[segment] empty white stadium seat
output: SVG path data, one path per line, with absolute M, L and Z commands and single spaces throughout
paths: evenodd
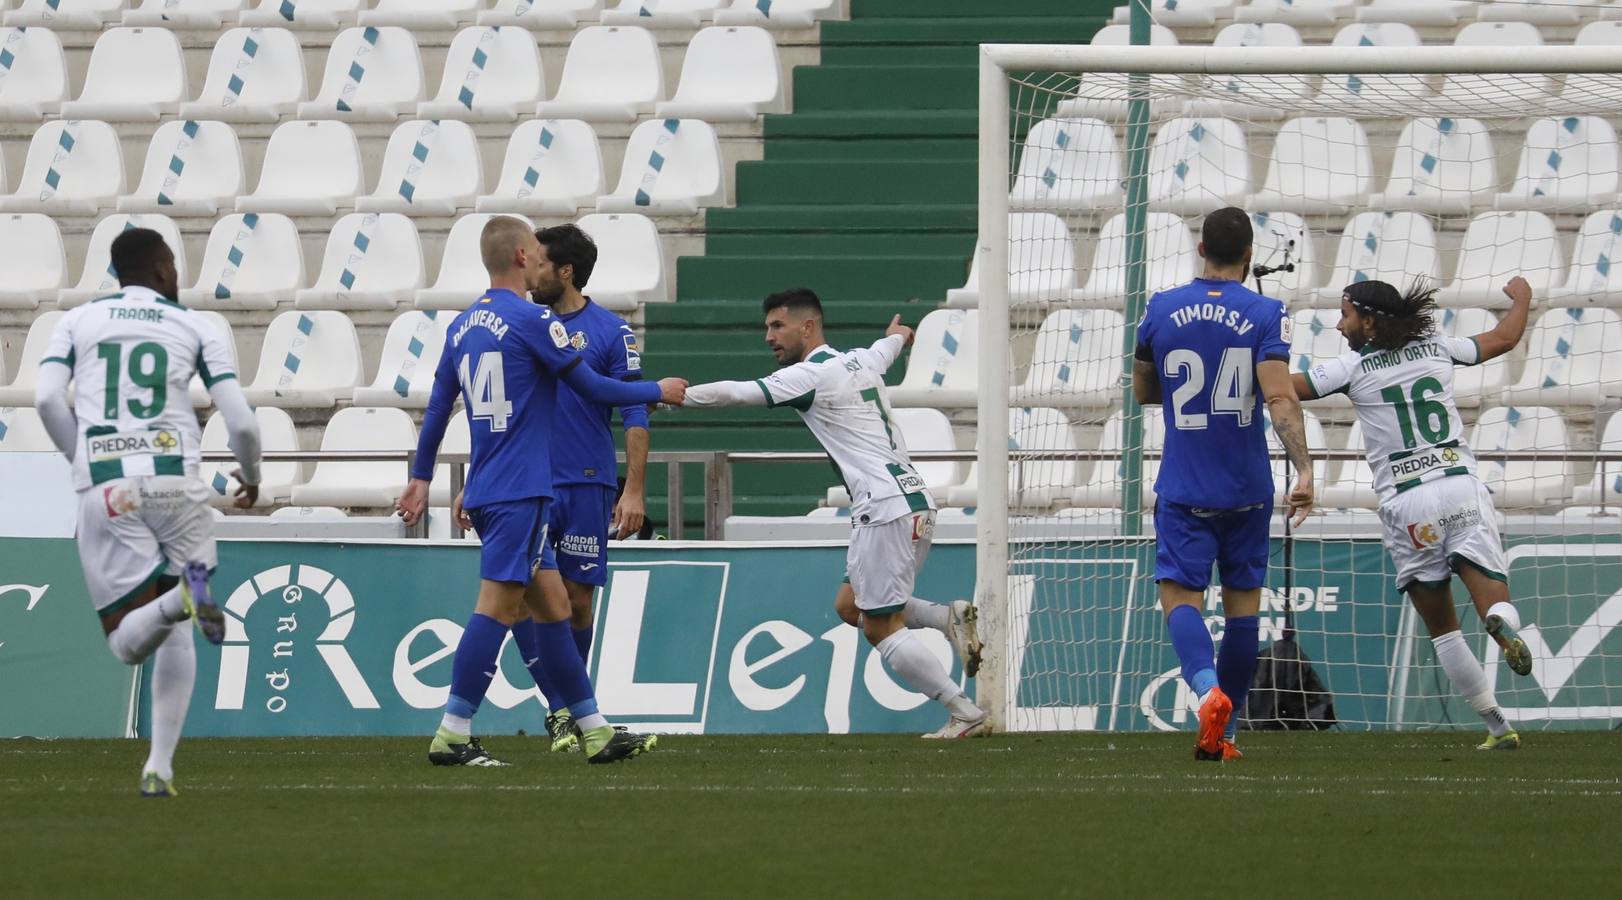
M 978 387 L 978 312 L 974 310 L 933 310 L 925 315 L 917 327 L 914 344 L 901 382 L 888 391 L 892 406 L 899 407 L 969 408 L 977 405 Z
M 1367 204 L 1374 209 L 1407 209 L 1438 215 L 1467 215 L 1472 208 L 1491 205 L 1499 183 L 1496 171 L 1497 155 L 1488 128 L 1474 118 L 1417 118 L 1406 124 L 1398 138 L 1389 179 L 1384 191 L 1371 196 Z
M 621 175 L 614 191 L 599 198 L 596 207 L 599 212 L 632 212 L 655 215 L 690 215 L 705 207 L 725 205 L 725 180 L 721 162 L 719 143 L 714 130 L 708 123 L 695 119 L 651 119 L 642 122 L 633 130 L 627 142 Z
M 339 311 L 286 311 L 271 321 L 264 338 L 256 375 L 245 391 L 250 403 L 287 408 L 332 408 L 339 400 L 349 400 L 355 387 L 362 383 L 361 354 L 357 334 L 351 320 Z
M 353 507 L 392 507 L 409 479 L 405 462 L 345 462 L 323 461 L 317 463 L 308 481 L 292 488 L 292 501 L 295 505 Z M 395 451 L 415 449 L 416 429 L 409 414 L 398 408 L 351 407 L 337 411 L 327 424 L 321 443 L 321 451 Z
M 57 224 L 50 216 L 34 213 L 0 214 L 0 270 L 6 274 L 0 281 L 0 308 L 36 308 L 41 301 L 49 301 L 66 282 L 66 263 L 64 247 Z
M 1075 96 L 1060 102 L 1053 113 L 1057 117 L 1099 118 L 1112 122 L 1125 122 L 1128 109 L 1128 76 L 1123 73 L 1090 73 L 1081 79 Z M 1179 76 L 1155 75 L 1150 78 L 1150 110 L 1152 116 L 1161 116 L 1174 107 L 1171 91 L 1181 83 Z M 1129 25 L 1113 24 L 1100 28 L 1089 43 L 1094 46 L 1130 46 Z M 1157 24 L 1151 26 L 1150 46 L 1164 47 L 1177 46 L 1177 38 L 1169 28 Z
M 922 408 L 907 408 L 890 410 L 891 425 L 898 431 L 909 454 L 924 452 L 949 452 L 957 449 L 950 422 L 940 410 Z M 914 468 L 938 502 L 942 501 L 952 487 L 963 481 L 963 464 L 951 461 L 914 461 Z M 829 488 L 826 499 L 828 505 L 834 507 L 847 507 L 851 505 L 851 499 L 845 486 L 837 485 Z
M 1469 366 L 1454 366 L 1454 394 L 1457 407 L 1473 408 L 1497 401 L 1508 383 L 1509 359 L 1505 354 L 1481 364 Z M 1497 318 L 1485 309 L 1443 309 L 1434 317 L 1437 333 L 1464 338 L 1472 337 L 1490 330 L 1498 324 Z
M 1316 105 L 1340 112 L 1369 115 L 1408 116 L 1412 114 L 1410 109 L 1416 100 L 1429 94 L 1430 88 L 1424 76 L 1408 74 L 1349 74 L 1323 77 Z M 1419 47 L 1422 40 L 1412 26 L 1398 23 L 1349 24 L 1338 31 L 1332 41 L 1334 47 Z
M 573 216 L 578 209 L 591 207 L 605 190 L 602 158 L 596 134 L 590 124 L 579 120 L 538 119 L 524 122 L 512 133 L 493 193 L 476 198 L 474 207 L 478 212 Z
M 354 22 L 358 11 L 365 7 L 365 0 L 262 0 L 254 9 L 243 12 L 239 20 L 241 25 L 286 27 L 329 31 Z
M 263 507 L 285 502 L 290 498 L 293 485 L 302 481 L 301 464 L 296 462 L 267 461 L 261 463 L 261 481 L 256 506 Z M 284 410 L 262 405 L 254 411 L 260 431 L 262 449 L 268 451 L 300 451 L 294 422 Z M 238 468 L 235 462 L 216 463 L 204 461 L 199 467 L 199 480 L 210 487 L 210 503 L 217 507 L 233 506 L 235 489 L 240 485 L 229 477 Z M 228 451 L 228 434 L 222 415 L 216 412 L 206 421 L 200 447 L 205 451 Z
M 423 68 L 419 49 L 411 32 L 405 28 L 364 26 L 345 29 L 336 36 L 329 50 L 321 88 L 315 98 L 298 105 L 298 116 L 305 119 L 344 119 L 374 121 L 391 121 L 414 110 L 423 97 Z
M 597 213 L 584 216 L 576 224 L 593 239 L 598 248 L 598 262 L 584 291 L 596 302 L 612 310 L 623 312 L 635 310 L 640 303 L 670 300 L 666 284 L 659 233 L 652 219 L 633 213 L 611 214 Z
M 377 374 L 369 387 L 357 387 L 354 393 L 354 404 L 361 406 L 395 406 L 420 409 L 426 407 L 448 328 L 455 315 L 452 311 L 406 311 L 392 322 L 384 339 Z
M 1528 128 L 1511 190 L 1497 197 L 1496 204 L 1501 209 L 1555 209 L 1572 212 L 1613 202 L 1617 195 L 1619 156 L 1615 131 L 1608 121 L 1599 116 L 1575 116 L 1540 118 Z
M 1121 158 L 1114 129 L 1100 119 L 1044 119 L 1031 128 L 1021 148 L 1010 199 L 1010 208 L 1014 210 L 1056 210 L 1060 211 L 1117 208 L 1123 201 Z
M 768 3 L 762 3 L 758 0 L 732 0 L 730 5 L 715 12 L 714 20 L 717 25 L 759 25 L 767 28 L 778 29 L 809 28 L 817 21 L 837 16 L 840 5 L 834 0 L 774 0 Z
M 179 116 L 197 120 L 239 122 L 271 122 L 295 112 L 298 104 L 308 99 L 303 54 L 297 38 L 286 28 L 239 28 L 225 31 L 213 48 L 204 85 L 197 100 L 180 103 Z
M 1164 122 L 1151 145 L 1148 163 L 1148 197 L 1151 208 L 1186 215 L 1202 215 L 1224 207 L 1242 203 L 1251 188 L 1249 151 L 1244 133 L 1235 121 L 1216 118 L 1178 118 Z
M 198 311 L 197 315 L 208 322 L 217 332 L 230 352 L 232 366 L 239 380 L 243 377 L 235 340 L 234 329 L 230 323 L 222 314 L 212 311 Z M 199 409 L 206 408 L 212 405 L 212 400 L 200 372 L 193 375 L 188 388 L 189 399 L 193 406 Z
M 0 28 L 0 50 L 9 55 L 9 62 L 0 65 L 0 121 L 36 121 L 58 112 L 62 104 L 68 97 L 68 82 L 66 61 L 60 40 L 55 33 L 46 28 L 8 28 Z
M 1547 74 L 1453 74 L 1446 77 L 1436 102 L 1445 109 L 1465 114 L 1502 115 L 1508 110 L 1542 111 L 1557 91 L 1556 78 Z M 1455 36 L 1455 46 L 1472 46 L 1529 47 L 1542 45 L 1542 37 L 1536 26 L 1522 22 L 1475 22 L 1462 27 Z
M 1013 455 L 1020 451 L 1044 451 L 1075 452 L 1080 449 L 1068 418 L 1055 408 L 1015 408 L 1008 410 L 1008 447 L 1010 455 L 1008 470 L 1008 501 L 1011 508 L 1036 511 L 1046 510 L 1069 502 L 1071 494 L 1081 482 L 1079 459 L 1016 460 Z M 953 487 L 947 492 L 946 504 L 956 507 L 979 506 L 977 463 L 971 463 L 963 484 Z
M 0 453 L 11 452 L 54 452 L 58 450 L 45 428 L 36 410 L 29 407 L 0 407 Z
M 494 0 L 491 9 L 479 12 L 476 20 L 479 25 L 517 26 L 529 29 L 565 29 L 573 31 L 579 21 L 597 20 L 603 5 L 603 0 L 513 0 Z
M 202 308 L 227 309 L 273 309 L 279 301 L 291 300 L 305 282 L 303 254 L 298 232 L 292 221 L 284 215 L 248 213 L 229 215 L 219 220 L 211 229 L 195 286 L 181 291 L 181 303 Z
M 131 228 L 144 228 L 159 232 L 174 254 L 180 283 L 185 284 L 190 270 L 179 228 L 173 220 L 163 214 L 114 214 L 98 222 L 89 239 L 83 271 L 77 285 L 58 292 L 58 307 L 65 309 L 96 298 L 117 292 L 119 288 L 118 278 L 111 265 L 110 245 L 118 235 Z
M 1147 5 L 1149 14 L 1155 24 L 1168 27 L 1210 27 L 1219 19 L 1231 16 L 1236 4 L 1230 0 L 1148 0 Z M 1112 21 L 1116 23 L 1128 23 L 1130 18 L 1130 6 L 1119 6 L 1114 8 Z
M 241 197 L 235 206 L 238 212 L 280 213 L 287 215 L 332 215 L 341 207 L 348 207 L 364 189 L 359 146 L 353 130 L 346 123 L 334 121 L 292 122 L 281 123 L 271 134 L 265 146 L 259 182 L 253 193 Z
M 1550 458 L 1502 462 L 1477 459 L 1476 475 L 1493 494 L 1495 505 L 1501 509 L 1534 509 L 1550 506 L 1562 501 L 1570 490 L 1574 472 L 1571 463 L 1562 459 L 1570 451 L 1565 420 L 1556 410 L 1546 408 L 1505 406 L 1485 410 L 1472 430 L 1468 444 L 1478 455 L 1495 451 L 1546 452 Z
M 423 31 L 444 30 L 471 23 L 483 4 L 482 0 L 379 0 L 374 8 L 360 11 L 357 18 L 359 25 L 396 26 Z
M 99 29 L 105 24 L 118 20 L 124 10 L 126 0 L 22 0 L 16 10 L 4 14 L 4 24 L 10 26 L 39 26 L 60 30 L 83 29 Z
M 1147 295 L 1185 283 L 1195 278 L 1199 270 L 1196 242 L 1181 218 L 1175 214 L 1152 212 L 1147 215 L 1145 244 L 1146 268 L 1145 288 Z M 1124 213 L 1111 217 L 1100 230 L 1089 276 L 1084 286 L 1072 294 L 1071 300 L 1080 304 L 1121 309 L 1126 293 L 1126 261 L 1127 246 L 1126 217 Z
M 1070 500 L 1071 505 L 1084 508 L 1110 508 L 1119 509 L 1123 508 L 1124 463 L 1121 457 L 1125 445 L 1123 413 L 1117 410 L 1106 420 L 1098 449 L 1101 454 L 1113 454 L 1116 458 L 1101 458 L 1093 460 L 1088 478 L 1073 491 Z M 1141 446 L 1144 451 L 1159 452 L 1164 449 L 1165 433 L 1163 410 L 1159 403 L 1142 408 L 1142 435 Z M 1156 497 L 1154 487 L 1160 468 L 1160 460 L 1144 458 L 1141 470 L 1142 481 L 1141 504 L 1143 509 L 1153 509 Z
M 615 7 L 603 10 L 600 19 L 603 25 L 652 27 L 657 28 L 698 28 L 703 20 L 724 4 L 725 0 L 619 0 Z
M 1506 308 L 1511 304 L 1501 288 L 1514 276 L 1521 275 L 1532 285 L 1534 298 L 1548 298 L 1563 286 L 1564 262 L 1555 226 L 1548 216 L 1536 211 L 1483 212 L 1472 219 L 1464 234 L 1453 279 L 1440 289 L 1436 299 L 1439 305 L 1450 307 Z
M 44 356 L 54 329 L 63 312 L 55 309 L 39 313 L 30 325 L 18 358 L 18 369 L 15 377 L 8 385 L 0 386 L 0 407 L 34 407 L 34 392 L 40 361 Z
M 417 104 L 417 116 L 424 119 L 457 119 L 471 121 L 511 121 L 529 113 L 545 95 L 545 78 L 537 45 L 531 32 L 518 26 L 495 27 L 477 26 L 461 30 L 451 42 L 438 91 L 434 99 Z
M 1352 119 L 1337 117 L 1294 118 L 1283 125 L 1277 137 L 1261 191 L 1249 199 L 1246 208 L 1279 212 L 1328 214 L 1343 213 L 1365 204 L 1372 186 L 1373 166 L 1368 139 L 1361 125 Z
M 1429 219 L 1417 213 L 1402 211 L 1359 213 L 1345 227 L 1337 248 L 1335 266 L 1328 283 L 1319 293 L 1319 304 L 1325 307 L 1338 309 L 1345 285 L 1368 280 L 1386 281 L 1403 292 L 1418 278 L 1434 284 L 1439 278 L 1435 233 Z
M 1578 486 L 1573 497 L 1573 503 L 1588 505 L 1616 505 L 1622 502 L 1622 461 L 1601 461 L 1596 464 L 1592 480 L 1587 484 Z M 1612 415 L 1605 424 L 1597 449 L 1601 452 L 1617 453 L 1622 450 L 1622 415 Z
M 1306 26 L 1328 26 L 1352 17 L 1358 4 L 1357 0 L 1250 0 L 1250 2 L 1236 8 L 1234 12 L 1235 21 L 1241 23 L 1281 23 L 1299 27 Z
M 1596 407 L 1622 394 L 1622 380 L 1607 375 L 1607 365 L 1622 348 L 1622 316 L 1610 309 L 1565 307 L 1548 309 L 1533 324 L 1525 341 L 1526 357 L 1520 379 L 1505 392 L 1505 403 L 1526 406 Z
M 236 19 L 249 4 L 249 0 L 140 0 L 139 5 L 123 14 L 122 24 L 128 26 L 162 27 L 176 29 L 217 29 Z
M 1400 23 L 1416 26 L 1450 26 L 1473 17 L 1477 4 L 1468 0 L 1370 0 L 1369 5 L 1358 9 L 1356 15 L 1359 22 L 1387 22 Z
M 649 30 L 633 27 L 589 26 L 578 31 L 571 43 L 555 98 L 537 105 L 536 115 L 543 118 L 574 118 L 592 121 L 634 121 L 639 114 L 651 112 L 655 104 L 664 97 L 663 72 L 656 40 Z
M 1331 476 L 1321 484 L 1318 505 L 1325 509 L 1376 509 L 1379 501 L 1373 487 L 1373 475 L 1366 458 L 1357 458 L 1338 461 L 1329 466 Z M 1361 421 L 1353 421 L 1341 449 L 1362 454 L 1366 452 Z
M 364 212 L 393 212 L 417 215 L 452 215 L 459 208 L 472 208 L 475 196 L 484 190 L 479 140 L 466 122 L 447 120 L 410 120 L 399 125 L 393 132 L 386 147 L 376 190 L 372 194 L 355 199 L 356 210 Z
M 452 225 L 445 241 L 442 259 L 434 286 L 416 292 L 416 307 L 427 310 L 464 310 L 473 304 L 489 288 L 489 278 L 480 258 L 479 242 L 482 229 L 494 214 L 477 213 L 463 216 Z
M 1286 116 L 1288 108 L 1304 104 L 1311 95 L 1311 80 L 1307 75 L 1242 75 L 1202 76 L 1201 81 L 1202 96 L 1190 100 L 1185 107 L 1185 114 L 1205 116 L 1229 115 L 1250 120 L 1277 119 Z M 1217 47 L 1297 47 L 1301 45 L 1300 35 L 1291 25 L 1279 22 L 1252 23 L 1246 24 L 1237 22 L 1221 29 L 1212 44 Z
M 1611 104 L 1616 93 L 1614 76 L 1579 73 L 1564 76 L 1561 97 L 1562 104 L 1573 109 L 1605 108 Z M 1581 29 L 1572 43 L 1576 46 L 1622 46 L 1622 7 L 1614 2 L 1603 10 L 1612 18 L 1606 20 L 1591 22 Z M 1539 7 L 1561 9 L 1565 7 L 1548 4 L 1535 4 Z
M 311 288 L 296 292 L 296 306 L 301 309 L 350 309 L 389 308 L 399 303 L 409 303 L 424 285 L 424 270 L 420 241 L 416 227 L 411 218 L 395 213 L 352 213 L 339 219 L 330 232 L 320 272 Z
M 1586 217 L 1579 231 L 1572 256 L 1569 276 L 1565 284 L 1548 290 L 1550 304 L 1575 306 L 1588 305 L 1622 306 L 1622 267 L 1615 264 L 1622 261 L 1622 210 L 1608 209 L 1595 212 Z
M 1288 262 L 1294 266 L 1294 271 L 1281 271 L 1265 276 L 1260 290 L 1263 294 L 1290 303 L 1314 300 L 1321 281 L 1317 264 L 1315 242 L 1303 219 L 1297 214 L 1259 211 L 1252 214 L 1253 244 L 1252 264 L 1278 268 Z
M 762 114 L 786 112 L 786 105 L 776 44 L 770 33 L 761 28 L 745 26 L 718 26 L 700 30 L 688 46 L 676 92 L 669 101 L 656 104 L 655 113 L 660 117 L 701 119 L 709 122 L 752 121 Z
M 172 31 L 161 28 L 134 28 L 116 27 L 103 32 L 96 42 L 78 99 L 63 102 L 60 115 L 72 119 L 98 119 L 112 121 L 155 121 L 166 115 L 176 114 L 179 103 L 189 98 L 184 57 L 179 40 Z
M 21 175 L 16 182 L 16 193 L 0 198 L 0 211 L 87 215 L 112 206 L 116 197 L 126 191 L 121 145 L 117 132 L 107 122 L 54 120 L 45 123 L 33 134 Z
M 122 213 L 162 213 L 179 216 L 215 216 L 221 208 L 230 208 L 245 188 L 242 157 L 236 133 L 227 123 L 171 120 L 157 127 L 150 143 L 140 182 L 134 193 L 119 198 L 115 207 Z
M 1008 303 L 1013 306 L 1036 306 L 1064 302 L 1076 286 L 1076 265 L 1073 240 L 1065 221 L 1055 214 L 1043 212 L 1024 212 L 1009 214 L 1008 277 Z M 951 307 L 978 307 L 980 287 L 977 253 L 971 260 L 971 267 L 965 287 L 947 291 L 946 302 Z
M 1025 382 L 1012 390 L 1012 405 L 1094 409 L 1118 405 L 1123 393 L 1123 357 L 1125 326 L 1122 314 L 1111 310 L 1066 310 L 1053 311 L 1042 323 L 1036 337 L 1036 343 Z
M 1493 21 L 1524 22 L 1542 25 L 1575 25 L 1594 8 L 1603 5 L 1607 0 L 1569 0 L 1559 3 L 1547 3 L 1536 0 L 1494 0 L 1478 5 L 1477 16 L 1481 21 Z

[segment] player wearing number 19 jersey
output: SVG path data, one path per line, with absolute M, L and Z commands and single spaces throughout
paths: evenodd
M 1260 593 L 1267 573 L 1273 482 L 1260 396 L 1265 396 L 1277 431 L 1299 475 L 1289 503 L 1303 519 L 1312 499 L 1311 466 L 1304 440 L 1304 422 L 1288 374 L 1287 312 L 1280 303 L 1245 288 L 1253 237 L 1248 216 L 1232 206 L 1212 213 L 1204 222 L 1199 250 L 1207 263 L 1200 279 L 1153 296 L 1138 327 L 1133 380 L 1138 403 L 1163 402 L 1166 431 L 1163 460 L 1155 487 L 1156 577 L 1171 639 L 1186 681 L 1200 703 L 1196 758 L 1217 760 L 1238 755 L 1232 744 L 1233 710 L 1242 709 L 1257 662 Z M 1214 563 L 1220 576 L 1226 625 L 1218 659 L 1201 612 Z
M 1387 547 L 1398 569 L 1398 590 L 1406 593 L 1428 627 L 1439 662 L 1458 691 L 1487 723 L 1490 734 L 1482 749 L 1517 748 L 1520 740 L 1504 719 L 1480 664 L 1461 633 L 1451 592 L 1451 577 L 1457 572 L 1510 668 L 1521 676 L 1530 673 L 1532 659 L 1524 641 L 1518 638 L 1519 614 L 1509 600 L 1505 557 L 1490 493 L 1474 474 L 1474 456 L 1463 440 L 1463 425 L 1453 400 L 1454 366 L 1481 364 L 1514 348 L 1524 332 L 1531 296 L 1530 285 L 1518 276 L 1503 289 L 1514 301 L 1510 312 L 1493 330 L 1468 338 L 1437 335 L 1432 322 L 1434 291 L 1415 286 L 1405 297 L 1387 282 L 1365 281 L 1345 287 L 1339 329 L 1352 349 L 1294 376 L 1295 387 L 1302 400 L 1347 393 L 1362 426 Z

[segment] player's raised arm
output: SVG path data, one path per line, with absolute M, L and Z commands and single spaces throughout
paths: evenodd
M 1499 322 L 1495 328 L 1472 337 L 1478 349 L 1477 363 L 1482 363 L 1507 353 L 1519 344 L 1525 333 L 1533 291 L 1528 283 L 1522 276 L 1515 276 L 1504 286 L 1503 291 L 1513 301 L 1510 310 Z

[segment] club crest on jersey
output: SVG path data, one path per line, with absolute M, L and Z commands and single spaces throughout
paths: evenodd
M 1434 526 L 1430 523 L 1417 523 L 1407 525 L 1406 529 L 1415 550 L 1427 549 L 1437 545 L 1442 541 Z
M 570 337 L 570 346 L 577 351 L 583 351 L 588 345 L 589 341 L 585 331 L 576 331 Z

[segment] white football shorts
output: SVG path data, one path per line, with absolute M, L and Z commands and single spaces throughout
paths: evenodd
M 186 563 L 199 560 L 212 569 L 218 562 L 207 486 L 194 478 L 182 476 L 146 476 L 125 478 L 99 484 L 79 494 L 78 549 L 90 598 L 99 615 L 106 616 L 122 608 L 160 575 L 180 576 Z
M 917 574 L 922 568 L 931 549 L 936 512 L 931 509 L 911 513 L 885 523 L 854 526 L 847 555 L 847 575 L 854 591 L 857 609 L 867 612 L 886 613 L 899 611 L 912 596 Z
M 1507 563 L 1490 492 L 1474 475 L 1455 475 L 1428 482 L 1383 501 L 1379 511 L 1385 530 L 1384 543 L 1396 566 L 1398 590 L 1404 590 L 1414 581 L 1436 584 L 1449 582 L 1461 563 L 1466 561 L 1497 580 L 1507 580 Z

